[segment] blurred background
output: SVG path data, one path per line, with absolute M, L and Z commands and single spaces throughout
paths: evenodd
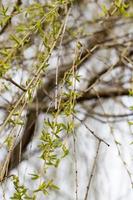
M 35 75 L 36 70 L 42 61 L 42 57 L 47 50 L 44 40 L 43 33 L 50 36 L 50 29 L 48 25 L 44 23 L 41 27 L 40 32 L 33 30 L 32 27 L 44 14 L 41 9 L 53 1 L 37 0 L 39 1 L 27 0 L 16 1 L 0 0 L 1 13 L 3 14 L 3 6 L 6 10 L 6 18 L 1 14 L 0 45 L 0 69 L 4 59 L 5 64 L 5 68 L 10 68 L 7 72 L 1 75 L 0 84 L 0 165 L 1 175 L 6 164 L 5 160 L 8 160 L 9 168 L 9 174 L 14 174 L 18 175 L 20 180 L 29 190 L 34 191 L 41 180 L 31 181 L 31 174 L 36 173 L 42 175 L 43 180 L 46 176 L 54 181 L 60 189 L 56 191 L 50 191 L 49 195 L 43 196 L 42 193 L 38 193 L 37 200 L 41 200 L 45 199 L 50 200 L 128 200 L 133 200 L 133 134 L 132 130 L 133 114 L 132 108 L 133 104 L 132 91 L 133 49 L 133 38 L 132 1 L 86 0 L 78 0 L 65 7 L 58 7 L 59 21 L 65 20 L 64 30 L 61 39 L 53 50 L 51 56 L 47 62 L 48 66 L 45 73 L 42 73 L 38 83 L 36 83 L 31 99 L 27 105 L 27 96 L 17 105 L 16 112 L 20 110 L 19 122 L 13 125 L 17 114 L 10 118 L 10 113 L 24 93 L 27 82 L 32 79 Z M 75 81 L 75 90 L 78 94 L 75 99 L 75 104 L 73 117 L 74 123 L 74 133 L 62 134 L 61 138 L 69 150 L 69 154 L 63 159 L 57 168 L 51 167 L 45 176 L 43 170 L 43 162 L 40 158 L 40 150 L 38 146 L 40 143 L 40 134 L 45 127 L 44 122 L 47 118 L 51 119 L 55 108 L 54 105 L 57 98 L 61 97 L 62 91 L 67 91 L 67 82 L 63 83 L 63 79 L 68 70 L 72 69 L 73 64 L 75 67 L 75 73 L 78 77 Z M 11 199 L 14 189 L 11 179 L 8 178 L 1 182 L 0 191 L 0 199 Z M 59 120 L 65 123 L 66 119 L 62 112 L 58 114 Z M 27 36 L 19 48 L 19 42 L 26 34 Z M 11 152 L 9 146 L 13 139 L 14 146 Z M 11 119 L 5 124 L 7 118 Z M 15 47 L 17 38 L 19 41 Z M 73 81 L 73 77 L 69 79 Z M 69 90 L 73 90 L 70 86 Z

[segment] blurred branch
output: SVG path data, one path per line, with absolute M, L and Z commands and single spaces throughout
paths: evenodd
M 98 91 L 100 97 L 103 98 L 110 98 L 122 96 L 126 96 L 129 95 L 129 89 L 123 88 L 113 88 L 115 89 L 111 88 L 113 89 L 103 90 L 103 89 Z M 84 96 L 79 97 L 77 100 L 77 102 L 80 102 L 89 100 L 93 99 L 97 99 L 97 95 L 96 94 L 91 92 L 92 93 L 88 92 L 86 92 L 82 95 Z

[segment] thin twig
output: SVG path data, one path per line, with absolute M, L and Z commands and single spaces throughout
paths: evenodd
M 101 138 L 97 136 L 94 132 L 95 131 L 93 131 L 86 125 L 87 124 L 82 121 L 84 120 L 79 119 L 75 114 L 74 116 L 77 120 L 81 122 L 81 124 L 82 124 L 86 127 L 87 131 L 88 129 L 89 131 L 98 141 L 102 142 L 108 146 L 110 146 L 108 143 Z
M 13 84 L 24 92 L 28 91 L 23 87 L 10 78 L 8 77 L 2 77 L 7 81 L 8 81 Z
M 96 165 L 97 160 L 100 147 L 101 142 L 99 139 L 98 144 L 96 154 L 93 164 L 91 173 L 87 186 L 84 200 L 87 200 L 90 188 L 93 176 L 94 176 L 94 173 Z
M 76 144 L 76 139 L 75 130 L 73 130 L 73 149 L 74 155 L 75 169 L 75 182 L 76 186 L 75 191 L 76 200 L 78 200 L 78 174 L 77 161 L 77 157 Z
M 108 121 L 108 117 L 107 119 L 106 117 L 108 125 L 110 129 L 110 131 L 114 140 L 117 150 L 118 154 L 125 169 L 128 175 L 130 180 L 131 186 L 133 189 L 133 184 L 132 175 L 128 168 L 128 167 L 125 161 L 122 156 L 119 146 L 119 145 L 116 140 L 115 138 L 114 131 L 110 125 Z M 97 96 L 99 100 L 99 102 L 103 111 L 105 114 L 106 116 L 106 112 L 105 111 L 102 103 L 99 95 L 96 89 L 93 88 L 93 89 L 96 93 Z
M 59 66 L 59 59 L 58 57 L 58 61 L 56 69 L 55 78 L 56 76 L 55 81 L 55 109 L 59 108 L 58 107 L 58 80 Z M 64 26 L 62 30 L 62 33 L 59 45 L 59 51 L 63 50 L 62 49 L 62 45 L 63 39 L 65 32 L 68 19 L 71 9 L 71 6 L 68 11 L 64 22 Z

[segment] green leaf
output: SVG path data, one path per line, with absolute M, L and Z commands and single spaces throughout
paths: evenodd
M 31 179 L 33 180 L 37 180 L 40 176 L 37 174 L 29 174 L 33 177 Z
M 115 142 L 117 145 L 121 145 L 121 143 L 116 140 L 115 141 Z
M 129 125 L 133 125 L 133 122 L 128 121 L 130 122 L 128 122 Z

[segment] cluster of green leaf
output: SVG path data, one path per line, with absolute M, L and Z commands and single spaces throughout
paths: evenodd
M 127 11 L 129 10 L 127 9 L 131 7 L 131 3 L 133 2 L 129 1 L 125 2 L 124 0 L 114 0 L 111 4 L 111 5 L 108 9 L 107 6 L 104 4 L 101 5 L 103 13 L 103 15 L 110 16 L 115 16 L 113 15 L 117 16 L 122 15 L 126 17 L 131 17 L 133 14 L 131 10 L 131 12 Z
M 43 44 L 45 47 L 45 54 L 38 51 L 38 55 L 39 61 L 44 61 L 45 57 L 46 59 L 49 53 L 50 53 L 51 47 L 57 38 L 58 33 L 61 25 L 62 23 L 62 18 L 60 17 L 59 10 L 61 7 L 64 12 L 66 6 L 72 1 L 58 1 L 50 2 L 44 5 L 37 3 L 32 4 L 26 8 L 21 7 L 16 9 L 14 15 L 22 18 L 18 24 L 17 26 L 13 26 L 13 30 L 10 34 L 10 36 L 8 40 L 9 48 L 4 46 L 0 52 L 0 72 L 1 78 L 11 67 L 12 69 L 12 62 L 16 59 L 18 59 L 18 52 L 23 52 L 23 49 L 31 45 L 32 39 L 34 35 L 39 36 L 41 37 Z M 4 8 L 2 5 L 1 9 L 1 13 L 2 17 L 1 22 L 1 26 L 4 26 L 8 20 L 12 17 L 12 15 L 6 14 L 8 10 L 8 8 Z M 38 66 L 40 66 L 40 62 L 38 62 Z
M 55 0 L 54 5 L 52 2 L 47 5 L 43 6 L 42 4 L 33 4 L 26 8 L 26 19 L 23 21 L 16 27 L 14 27 L 14 32 L 10 38 L 9 45 L 12 40 L 12 45 L 7 54 L 4 54 L 0 55 L 0 59 L 2 59 L 0 70 L 0 74 L 3 75 L 8 71 L 6 70 L 12 67 L 12 62 L 16 61 L 18 52 L 19 52 L 19 56 L 21 56 L 21 52 L 23 52 L 24 47 L 30 46 L 30 42 L 33 35 L 35 34 L 40 36 L 42 40 L 45 47 L 44 51 L 42 52 L 38 52 L 37 57 L 38 57 L 36 60 L 37 64 L 33 66 L 33 76 L 29 77 L 29 78 L 26 83 L 25 90 L 23 94 L 19 99 L 13 109 L 10 113 L 10 115 L 6 121 L 3 126 L 5 126 L 7 122 L 9 122 L 11 115 L 18 109 L 16 108 L 20 106 L 21 103 L 22 107 L 25 103 L 25 102 L 29 103 L 29 101 L 32 101 L 34 96 L 34 92 L 38 86 L 40 81 L 40 77 L 41 75 L 48 66 L 48 64 L 47 63 L 50 57 L 52 52 L 56 45 L 58 39 L 59 39 L 61 31 L 61 27 L 63 23 L 63 21 L 59 16 L 58 9 L 61 5 L 63 8 L 67 5 L 66 1 L 61 4 L 59 4 L 60 2 Z M 7 67 L 7 63 L 8 63 L 10 67 L 8 68 Z M 22 13 L 21 9 L 19 10 Z M 25 20 L 26 20 L 27 23 L 25 23 Z M 22 9 L 25 10 L 25 8 Z M 28 27 L 26 28 L 23 27 Z M 19 114 L 18 117 L 20 116 Z
M 73 133 L 74 125 L 73 115 L 75 112 L 75 99 L 77 98 L 78 94 L 74 87 L 75 81 L 79 81 L 79 77 L 76 73 L 76 75 L 71 71 L 73 70 L 67 70 L 69 71 L 65 74 L 63 79 L 61 85 L 65 85 L 65 87 L 61 87 L 66 91 L 61 91 L 61 96 L 58 97 L 58 107 L 49 119 L 46 118 L 44 122 L 44 127 L 42 133 L 41 132 L 40 143 L 39 147 L 41 154 L 41 158 L 44 162 L 44 166 L 46 172 L 50 166 L 53 167 L 58 167 L 58 166 L 63 158 L 68 155 L 69 151 L 68 147 L 67 147 L 63 138 L 69 134 Z M 63 123 L 60 118 L 61 117 L 61 115 L 64 120 L 63 119 Z
M 3 27 L 8 21 L 11 17 L 8 13 L 8 7 L 3 7 L 5 6 L 1 5 L 0 10 L 0 15 L 1 19 L 0 22 L 0 26 Z
M 125 1 L 121 0 L 115 0 L 114 4 L 115 4 L 120 14 L 124 15 L 125 16 L 129 16 L 129 13 L 127 12 L 127 8 L 129 8 L 129 1 L 127 4 Z
M 33 195 L 29 195 L 28 190 L 24 185 L 20 184 L 19 178 L 18 177 L 14 175 L 13 178 L 13 182 L 15 190 L 15 192 L 11 198 L 9 199 L 16 200 L 35 200 L 36 198 L 35 194 Z
M 66 9 L 68 5 L 73 2 L 70 0 L 55 0 L 57 1 L 52 1 L 44 5 L 37 3 L 35 3 L 26 8 L 20 7 L 16 9 L 15 15 L 22 15 L 22 21 L 18 25 L 13 27 L 13 31 L 10 35 L 8 43 L 9 43 L 10 47 L 3 48 L 0 52 L 1 65 L 0 66 L 0 75 L 1 77 L 7 73 L 9 69 L 13 68 L 13 62 L 19 58 L 19 56 L 22 56 L 23 50 L 28 47 L 32 44 L 32 37 L 35 36 L 39 37 L 45 47 L 44 51 L 38 51 L 36 61 L 37 64 L 33 66 L 34 75 L 28 79 L 25 86 L 25 90 L 17 102 L 13 107 L 9 115 L 3 124 L 1 132 L 8 123 L 12 128 L 11 134 L 17 125 L 23 126 L 23 120 L 21 120 L 21 115 L 26 104 L 33 101 L 34 93 L 40 84 L 40 77 L 43 72 L 48 68 L 48 64 L 47 64 L 53 50 L 56 46 L 57 40 L 59 40 L 61 32 L 63 25 L 63 20 L 60 15 L 60 11 L 66 15 Z M 46 119 L 44 123 L 44 128 L 41 134 L 39 147 L 41 152 L 41 158 L 44 162 L 44 171 L 51 166 L 58 167 L 59 164 L 62 158 L 68 155 L 69 151 L 62 139 L 62 132 L 68 133 L 72 132 L 73 127 L 73 123 L 69 120 L 66 124 L 58 121 L 57 119 L 60 114 L 60 109 L 53 116 L 53 121 Z M 59 188 L 53 183 L 53 180 L 42 181 L 39 185 L 35 191 L 31 191 L 24 185 L 20 185 L 19 177 L 13 175 L 13 182 L 15 190 L 14 194 L 12 195 L 11 199 L 15 200 L 26 199 L 36 199 L 36 192 L 43 192 L 44 195 L 48 194 L 48 190 L 54 190 Z M 63 94 L 63 98 L 67 98 L 67 102 L 63 106 L 66 117 L 71 116 L 74 111 L 74 107 L 75 105 L 74 100 L 77 94 L 71 90 L 72 84 L 68 79 L 72 79 L 72 74 L 65 79 L 65 83 L 67 81 L 68 88 L 68 92 Z M 5 141 L 10 150 L 12 148 L 15 142 L 13 137 L 10 134 Z M 40 178 L 40 176 L 36 174 L 30 179 L 34 181 Z
M 64 129 L 65 127 L 64 123 L 62 123 L 58 122 L 53 119 L 50 121 L 49 119 L 47 120 L 46 120 L 44 124 L 44 128 L 41 135 L 41 143 L 39 146 L 39 147 L 41 151 L 41 157 L 44 161 L 46 166 L 47 165 L 50 165 L 55 167 L 59 167 L 58 166 L 62 158 L 67 155 L 69 151 L 63 142 L 61 138 L 61 133 Z
M 62 82 L 62 86 L 63 85 L 65 86 L 65 90 L 63 91 L 62 92 L 62 97 L 60 103 L 60 107 L 63 112 L 67 117 L 71 116 L 75 113 L 75 109 L 76 101 L 75 101 L 79 95 L 79 94 L 75 89 L 75 85 L 76 81 L 80 82 L 80 76 L 78 74 L 74 74 L 71 68 L 69 71 L 68 69 L 68 73 L 67 71 Z
M 53 180 L 49 180 L 46 182 L 42 182 L 39 186 L 34 192 L 36 193 L 39 192 L 43 192 L 44 196 L 45 195 L 49 194 L 48 190 L 58 190 L 59 189 L 53 182 Z
M 60 189 L 53 183 L 53 180 L 43 181 L 41 181 L 41 182 L 38 186 L 36 190 L 31 191 L 22 184 L 20 184 L 19 178 L 17 176 L 13 175 L 13 182 L 15 190 L 15 192 L 11 198 L 9 199 L 16 200 L 36 200 L 37 198 L 36 194 L 39 192 L 41 192 L 45 195 L 47 195 L 50 193 L 47 191 L 52 190 L 56 190 Z M 31 174 L 32 176 L 32 180 L 35 180 L 39 178 L 39 176 L 35 174 Z

